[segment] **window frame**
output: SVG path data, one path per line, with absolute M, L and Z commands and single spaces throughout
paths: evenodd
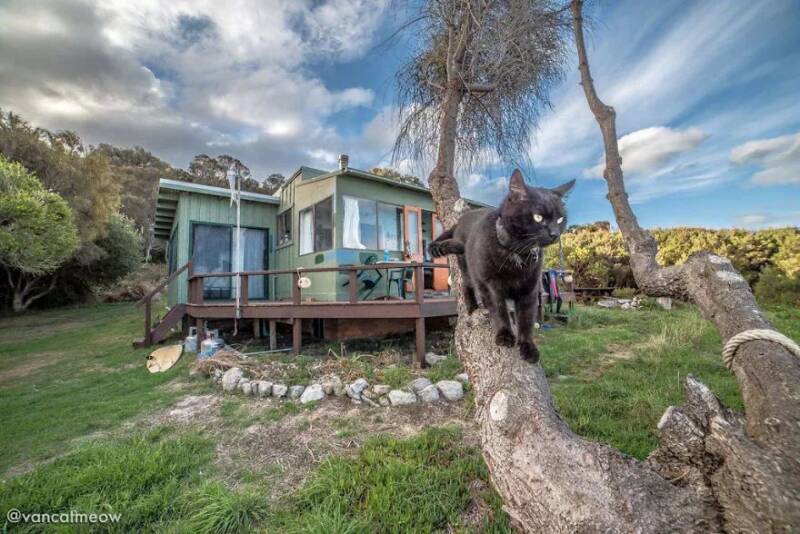
M 292 245 L 294 241 L 294 236 L 292 231 L 293 207 L 289 207 L 282 212 L 278 213 L 276 219 L 276 248 L 283 248 Z M 288 237 L 287 240 L 283 241 L 281 236 L 283 232 L 281 230 L 285 229 L 286 221 L 288 219 L 289 227 Z
M 298 257 L 327 251 L 335 249 L 336 241 L 335 229 L 336 217 L 336 212 L 334 199 L 334 195 L 330 195 L 298 211 Z M 330 247 L 316 250 L 317 240 L 316 224 L 317 222 L 317 206 L 327 201 L 331 201 L 331 217 L 330 215 L 331 240 Z M 302 235 L 301 232 L 301 224 L 302 214 L 307 211 L 311 211 L 311 238 L 312 250 L 301 254 L 300 249 Z
M 400 222 L 397 228 L 399 233 L 398 238 L 398 244 L 399 248 L 393 249 L 387 249 L 391 252 L 404 252 L 404 233 L 402 219 L 403 206 L 379 200 L 364 198 L 348 194 L 342 194 L 342 199 L 344 202 L 344 197 L 348 197 L 360 201 L 370 202 L 375 204 L 375 219 L 376 237 L 375 242 L 377 248 L 373 249 L 368 247 L 364 249 L 349 247 L 344 247 L 344 239 L 342 242 L 342 249 L 351 250 L 356 250 L 360 251 L 369 250 L 377 251 L 388 250 L 381 246 L 382 236 L 381 227 L 380 211 L 381 205 L 395 209 L 400 215 Z

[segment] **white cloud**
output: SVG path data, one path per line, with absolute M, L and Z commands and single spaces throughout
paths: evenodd
M 748 213 L 737 215 L 734 219 L 734 227 L 751 229 L 764 228 L 773 228 L 791 226 L 797 226 L 800 221 L 800 211 L 777 211 L 771 212 Z
M 666 127 L 650 127 L 624 135 L 618 141 L 619 150 L 622 158 L 623 171 L 629 175 L 649 175 L 664 170 L 664 166 L 678 156 L 695 148 L 709 136 L 698 128 L 690 128 L 683 130 L 679 130 Z M 591 168 L 584 171 L 584 177 L 602 177 L 605 166 L 604 161 Z
M 773 138 L 752 140 L 736 147 L 730 152 L 730 160 L 734 165 L 756 164 L 763 168 L 751 176 L 751 180 L 753 184 L 765 186 L 788 184 L 800 184 L 800 132 Z
M 349 109 L 373 106 L 373 90 L 353 84 L 332 88 L 309 66 L 350 61 L 368 52 L 383 19 L 387 0 L 331 0 L 325 3 L 308 0 L 233 0 L 229 3 L 210 0 L 138 0 L 67 0 L 55 3 L 44 0 L 12 0 L 0 3 L 0 108 L 17 112 L 36 125 L 52 129 L 74 129 L 89 143 L 106 142 L 123 145 L 141 145 L 178 166 L 185 166 L 193 155 L 217 146 L 247 162 L 257 175 L 275 171 L 288 172 L 301 163 L 325 164 L 325 159 L 305 160 L 315 150 L 340 151 L 346 142 L 330 120 L 332 114 Z

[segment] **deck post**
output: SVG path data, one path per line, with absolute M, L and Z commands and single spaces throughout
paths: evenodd
M 420 317 L 416 319 L 415 333 L 417 366 L 420 368 L 425 368 L 425 342 L 426 338 L 425 327 L 425 317 Z
M 415 267 L 415 278 L 414 282 L 415 294 L 417 303 L 421 305 L 424 299 L 424 267 L 420 264 Z
M 277 334 L 276 330 L 277 320 L 269 320 L 269 344 L 270 350 L 276 350 L 277 346 Z
M 253 335 L 255 339 L 257 339 L 261 338 L 261 320 L 257 318 L 253 319 Z
M 293 320 L 293 354 L 296 355 L 300 354 L 301 349 L 302 333 L 302 319 L 295 317 Z
M 199 354 L 201 351 L 201 345 L 202 341 L 205 337 L 204 324 L 204 320 L 201 318 L 196 318 L 196 352 Z
M 248 305 L 249 283 L 249 278 L 247 274 L 240 274 L 240 286 L 239 290 L 240 298 L 240 305 L 244 306 Z

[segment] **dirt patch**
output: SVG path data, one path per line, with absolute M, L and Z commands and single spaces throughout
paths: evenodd
M 480 440 L 466 402 L 451 403 L 419 404 L 401 407 L 377 408 L 353 404 L 349 398 L 329 397 L 316 407 L 283 412 L 290 401 L 267 398 L 224 397 L 220 394 L 189 395 L 168 408 L 148 416 L 136 424 L 151 427 L 166 425 L 197 429 L 217 443 L 215 464 L 217 476 L 233 488 L 244 480 L 262 479 L 269 498 L 274 500 L 289 494 L 301 485 L 310 471 L 327 457 L 354 455 L 366 440 L 378 434 L 385 434 L 401 438 L 414 436 L 429 427 L 456 424 L 462 427 L 465 442 L 477 446 Z M 223 406 L 228 398 L 236 409 L 236 417 L 223 416 Z
M 222 435 L 217 448 L 217 468 L 227 482 L 233 485 L 246 473 L 263 477 L 269 482 L 270 498 L 275 499 L 292 492 L 301 485 L 309 472 L 328 456 L 346 456 L 355 454 L 366 440 L 378 434 L 384 434 L 404 438 L 416 435 L 428 427 L 455 424 L 462 426 L 466 439 L 474 444 L 478 442 L 477 432 L 465 421 L 466 403 L 434 404 L 387 408 L 373 408 L 355 405 L 345 398 L 329 398 L 312 410 L 286 416 L 278 421 L 253 425 L 240 432 Z M 252 403 L 251 409 L 258 409 L 257 403 Z
M 585 370 L 585 375 L 590 378 L 595 379 L 600 377 L 610 370 L 614 365 L 620 361 L 633 359 L 636 355 L 634 351 L 637 347 L 635 346 L 629 346 L 612 344 L 608 346 L 607 350 L 598 361 L 596 365 L 590 368 Z

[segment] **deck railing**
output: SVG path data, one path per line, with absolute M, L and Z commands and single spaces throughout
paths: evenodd
M 408 269 L 414 269 L 413 283 L 415 292 L 414 300 L 420 303 L 424 301 L 424 272 L 426 268 L 435 269 L 449 269 L 449 265 L 444 263 L 416 262 L 388 262 L 382 263 L 328 267 L 262 270 L 234 272 L 218 272 L 194 273 L 189 276 L 189 304 L 204 305 L 203 285 L 206 278 L 229 278 L 240 277 L 240 305 L 248 305 L 249 278 L 255 276 L 292 275 L 292 304 L 302 304 L 302 290 L 298 284 L 299 279 L 306 274 L 331 272 L 346 273 L 348 277 L 348 303 L 354 304 L 359 302 L 358 291 L 358 274 L 363 271 L 400 270 L 404 272 Z M 405 283 L 405 278 L 401 277 L 400 283 Z
M 426 299 L 424 285 L 425 269 L 450 269 L 447 264 L 420 262 L 386 262 L 371 264 L 288 269 L 280 269 L 234 272 L 192 273 L 189 277 L 187 313 L 197 320 L 198 344 L 204 333 L 203 318 L 226 318 L 239 311 L 245 317 L 270 319 L 270 335 L 273 339 L 276 318 L 288 320 L 292 325 L 292 343 L 294 353 L 300 353 L 303 319 L 322 318 L 386 318 L 415 319 L 417 361 L 424 366 L 425 340 L 425 318 L 452 314 L 456 311 L 453 299 Z M 407 283 L 405 275 L 408 269 L 413 269 L 414 298 L 397 300 L 369 301 L 359 299 L 359 272 L 387 270 L 387 289 L 390 289 L 388 272 L 392 270 L 402 270 L 398 285 Z M 346 301 L 303 301 L 299 279 L 307 273 L 346 273 L 348 280 L 348 297 Z M 249 278 L 255 276 L 273 276 L 277 275 L 292 276 L 291 301 L 261 301 L 252 304 L 248 298 Z M 204 303 L 204 279 L 209 278 L 229 278 L 240 277 L 240 310 L 233 310 L 231 302 Z
M 153 299 L 165 290 L 179 275 L 188 270 L 190 276 L 192 275 L 193 263 L 191 259 L 177 269 L 155 288 L 142 297 L 136 304 L 137 307 L 145 306 L 145 314 L 144 336 L 143 340 L 144 346 L 148 346 L 153 343 L 152 334 L 152 303 Z

